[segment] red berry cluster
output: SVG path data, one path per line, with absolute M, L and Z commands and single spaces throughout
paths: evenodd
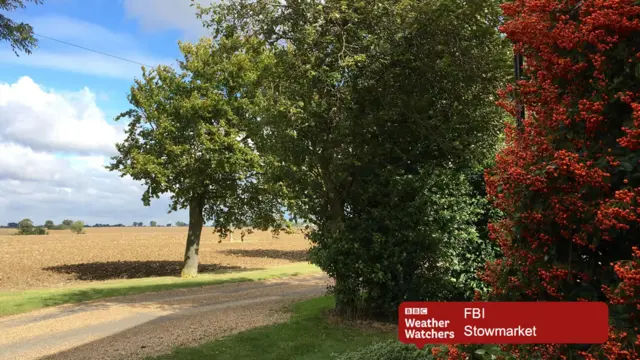
M 489 297 L 496 300 L 605 301 L 609 303 L 612 320 L 609 340 L 606 344 L 583 349 L 566 346 L 532 346 L 504 347 L 516 358 L 562 359 L 567 358 L 603 359 L 640 359 L 640 253 L 638 249 L 640 242 L 640 0 L 512 0 L 502 5 L 506 21 L 501 29 L 514 44 L 514 50 L 525 56 L 524 79 L 503 89 L 498 104 L 515 117 L 518 102 L 525 105 L 527 113 L 521 129 L 509 125 L 506 132 L 507 146 L 496 156 L 496 165 L 485 174 L 489 199 L 507 216 L 502 220 L 490 225 L 490 235 L 501 247 L 504 257 L 488 265 L 481 277 L 494 288 Z

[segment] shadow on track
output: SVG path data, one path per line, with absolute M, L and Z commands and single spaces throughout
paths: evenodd
M 265 258 L 288 260 L 294 262 L 301 262 L 308 261 L 308 252 L 305 250 L 294 250 L 286 251 L 282 250 L 260 249 L 231 249 L 227 250 L 219 251 L 226 255 L 237 256 L 242 257 Z

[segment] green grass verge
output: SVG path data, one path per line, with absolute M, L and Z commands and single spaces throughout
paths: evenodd
M 221 284 L 225 283 L 255 281 L 315 273 L 319 273 L 320 269 L 308 263 L 297 263 L 289 265 L 259 270 L 239 272 L 204 274 L 192 279 L 182 279 L 178 277 L 162 277 L 120 280 L 112 280 L 82 285 L 76 285 L 67 287 L 18 291 L 8 291 L 0 292 L 0 317 L 47 307 L 112 297 L 175 289 Z
M 233 360 L 318 360 L 334 359 L 342 353 L 369 345 L 375 342 L 392 339 L 396 336 L 395 332 L 350 327 L 346 325 L 331 324 L 327 320 L 326 312 L 334 306 L 334 297 L 322 297 L 295 304 L 293 308 L 294 313 L 291 320 L 286 323 L 262 327 L 250 330 L 214 341 L 194 348 L 178 348 L 170 354 L 150 359 L 161 360 L 198 360 L 202 359 Z

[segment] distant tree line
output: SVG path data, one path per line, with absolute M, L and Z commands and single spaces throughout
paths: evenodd
M 9 222 L 5 228 L 13 228 L 18 229 L 17 235 L 47 235 L 49 230 L 70 230 L 75 233 L 80 234 L 84 233 L 84 229 L 85 225 L 83 221 L 75 221 L 67 219 L 60 224 L 56 225 L 52 220 L 47 220 L 44 225 L 34 225 L 32 219 L 26 218 L 17 223 L 13 222 Z
M 179 227 L 188 226 L 188 224 L 184 222 L 180 221 L 175 222 L 175 226 Z M 164 225 L 157 225 L 159 224 L 155 221 L 150 221 L 149 226 L 152 227 L 161 227 Z M 143 222 L 133 222 L 132 226 L 135 227 L 141 227 L 145 226 Z M 167 227 L 171 227 L 172 225 L 173 224 L 169 223 L 165 225 Z
M 51 220 L 47 220 L 43 225 L 33 226 L 36 227 L 41 227 L 48 230 L 68 230 L 74 222 L 73 220 L 65 220 L 61 223 L 57 225 Z M 125 227 L 127 226 L 121 223 L 115 224 L 101 223 L 97 223 L 93 225 L 84 225 L 84 227 L 92 227 L 96 228 L 103 227 Z M 8 222 L 7 225 L 0 225 L 0 228 L 10 228 L 19 229 L 19 222 Z M 143 222 L 133 222 L 132 227 L 141 227 L 145 226 Z M 177 221 L 174 225 L 180 227 L 189 225 L 181 221 Z M 149 226 L 154 227 L 161 227 L 164 225 L 158 225 L 156 221 L 151 221 Z M 163 226 L 169 227 L 173 226 L 172 222 L 167 224 Z M 32 220 L 26 219 L 30 221 Z

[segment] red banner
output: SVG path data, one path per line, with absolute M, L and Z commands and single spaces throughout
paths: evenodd
M 420 348 L 427 344 L 543 344 L 547 343 L 570 344 L 597 344 L 607 342 L 609 326 L 609 317 L 607 304 L 600 302 L 406 302 L 401 304 L 399 311 L 398 337 L 401 342 L 416 345 Z

